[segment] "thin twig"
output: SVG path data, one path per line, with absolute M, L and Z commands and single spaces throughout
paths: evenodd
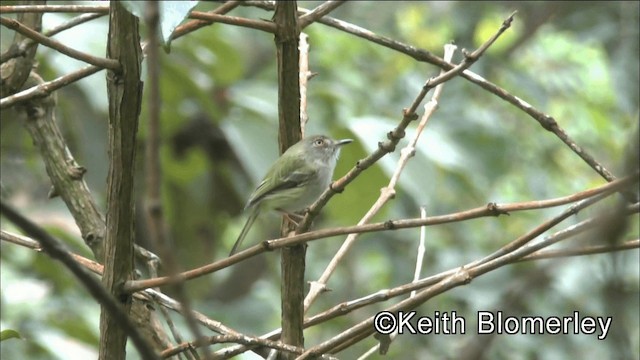
M 455 272 L 457 268 L 421 280 L 421 287 L 417 287 L 415 282 L 388 290 L 380 291 L 362 298 L 348 301 L 337 305 L 326 311 L 310 318 L 305 321 L 305 328 L 325 322 L 338 316 L 347 314 L 357 309 L 376 302 L 385 301 L 394 297 L 434 284 Z M 561 256 L 577 256 L 626 250 L 640 247 L 640 240 L 632 240 L 613 246 L 592 246 L 588 248 L 547 251 L 535 251 L 528 255 L 517 260 L 517 262 L 542 259 Z M 597 220 L 592 218 L 551 235 L 544 239 L 547 246 L 592 228 L 603 220 Z M 40 243 L 24 236 L 15 234 L 2 230 L 0 236 L 2 240 L 10 242 L 39 251 Z M 216 332 L 233 336 L 242 335 L 216 321 L 211 320 L 202 314 L 194 311 L 194 315 L 201 324 Z M 184 310 L 178 302 L 166 296 L 148 288 L 144 293 L 164 306 L 183 315 Z M 71 254 L 74 259 L 98 275 L 102 274 L 103 266 L 76 254 Z M 259 340 L 254 345 L 238 346 L 222 350 L 227 355 L 235 355 L 257 346 Z M 279 335 L 278 329 L 262 336 L 258 339 L 274 339 Z M 265 343 L 260 345 L 269 347 L 270 343 Z M 223 353 L 216 352 L 217 357 Z M 637 206 L 632 211 L 637 212 Z
M 614 252 L 628 250 L 636 248 L 640 248 L 640 239 L 635 239 L 615 245 L 596 245 L 579 248 L 556 250 L 551 250 L 537 251 L 520 259 L 519 261 L 526 261 L 557 258 L 564 257 L 569 257 L 589 255 Z
M 340 0 L 336 1 L 330 0 L 323 3 L 314 9 L 299 17 L 299 23 L 300 29 L 303 29 L 319 19 L 325 16 L 338 7 L 344 4 L 346 0 Z
M 43 248 L 39 242 L 31 238 L 21 235 L 12 233 L 4 230 L 0 230 L 0 239 L 23 247 L 29 248 L 37 252 L 42 252 Z M 103 266 L 97 262 L 84 257 L 74 253 L 70 253 L 74 260 L 89 270 L 98 275 L 102 275 Z
M 43 36 L 51 37 L 59 33 L 92 20 L 102 17 L 106 15 L 106 13 L 88 13 L 82 14 L 77 16 L 54 27 L 48 30 L 43 32 Z
M 426 250 L 425 241 L 426 243 L 426 227 L 420 227 L 420 231 L 419 242 L 417 250 L 416 263 L 414 275 L 413 282 L 417 282 L 420 278 L 420 276 L 424 259 L 424 255 Z M 427 217 L 426 209 L 424 205 L 420 207 L 421 217 L 423 219 Z M 415 291 L 411 293 L 411 296 L 415 296 Z
M 15 13 L 40 12 L 47 13 L 58 13 L 62 12 L 69 13 L 101 13 L 106 14 L 109 10 L 109 5 L 99 5 L 15 5 L 13 6 L 0 6 L 0 13 L 4 14 Z
M 183 24 L 182 24 L 175 28 L 171 36 L 171 41 L 194 31 L 208 25 L 212 24 L 213 22 L 209 20 L 191 20 Z M 229 12 L 241 4 L 241 1 L 227 1 L 215 9 L 206 13 L 223 15 Z
M 36 88 L 27 89 L 19 93 L 0 99 L 0 109 L 7 108 L 16 104 L 22 102 L 38 97 L 48 95 L 59 88 L 93 74 L 104 68 L 97 66 L 90 66 L 63 76 L 59 78 L 41 85 Z M 204 21 L 200 24 L 195 24 L 183 27 L 181 26 L 174 31 L 173 38 L 178 38 L 194 31 L 209 23 L 208 21 Z M 224 4 L 212 11 L 212 13 L 224 13 L 229 11 L 238 5 L 237 2 L 230 2 Z M 108 6 L 106 7 L 98 7 L 92 12 L 97 12 L 101 14 L 108 14 Z
M 70 84 L 89 76 L 104 69 L 101 67 L 91 65 L 53 80 L 48 82 L 44 82 L 36 86 L 27 89 L 10 96 L 0 99 L 0 109 L 8 108 L 22 102 L 36 98 L 48 96 L 56 90 Z
M 429 299 L 448 290 L 469 282 L 469 274 L 461 267 L 458 271 L 437 284 L 419 292 L 416 296 L 406 299 L 384 310 L 389 312 L 406 311 L 410 310 L 425 302 Z M 346 341 L 356 338 L 359 340 L 369 335 L 375 331 L 373 324 L 375 318 L 372 316 L 352 327 L 326 341 L 320 344 L 307 349 L 297 360 L 302 360 L 326 353 L 330 350 L 340 351 L 338 347 Z
M 495 40 L 495 38 L 504 32 L 511 22 L 509 17 L 497 32 L 497 36 L 493 36 L 474 53 L 474 57 L 467 57 L 458 65 L 450 68 L 436 77 L 428 80 L 409 108 L 403 111 L 403 118 L 398 126 L 393 130 L 387 134 L 388 141 L 378 143 L 378 149 L 366 158 L 359 161 L 346 175 L 332 183 L 328 189 L 309 208 L 307 213 L 304 218 L 300 223 L 296 231 L 298 233 L 306 231 L 314 218 L 334 194 L 342 192 L 346 186 L 354 180 L 366 169 L 371 166 L 384 156 L 389 153 L 394 151 L 397 144 L 404 136 L 409 123 L 417 118 L 415 111 L 426 95 L 431 89 L 449 80 L 455 76 L 461 73 L 473 64 Z
M 451 275 L 447 276 L 441 281 L 421 291 L 414 297 L 412 297 L 388 308 L 384 311 L 394 312 L 401 311 L 409 311 L 424 303 L 433 297 L 445 291 L 455 287 L 469 283 L 474 279 L 500 267 L 517 261 L 540 249 L 536 246 L 521 246 L 521 247 L 509 253 L 486 262 L 480 262 L 480 265 L 474 265 L 478 262 L 474 262 L 457 269 Z M 322 354 L 330 351 L 335 353 L 361 340 L 370 335 L 375 331 L 373 325 L 374 316 L 363 321 L 328 340 L 316 346 L 310 348 L 302 355 L 298 359 L 306 359 L 314 355 Z M 577 209 L 592 205 L 596 198 L 582 201 L 571 207 Z M 601 199 L 602 195 L 595 197 Z
M 43 35 L 47 37 L 51 37 L 61 32 L 69 29 L 81 24 L 103 16 L 105 14 L 91 13 L 89 14 L 83 14 L 73 18 L 55 27 L 43 32 Z M 23 56 L 29 48 L 38 43 L 29 38 L 16 45 L 11 47 L 5 52 L 0 55 L 0 63 L 3 63 L 13 58 Z
M 29 77 L 36 63 L 35 57 L 37 50 L 37 44 L 25 50 L 21 58 L 17 58 L 9 63 L 3 63 L 1 68 L 0 97 L 4 97 L 12 95 L 24 88 L 28 82 Z M 37 31 L 41 31 L 42 25 L 42 14 L 24 13 L 18 15 L 16 20 Z M 29 38 L 18 32 L 14 32 L 12 41 L 9 50 L 18 48 L 21 43 L 24 43 Z M 34 4 L 45 3 L 45 1 L 39 0 L 30 2 Z
M 37 240 L 40 244 L 43 250 L 49 254 L 52 258 L 61 262 L 67 269 L 71 271 L 82 284 L 112 317 L 115 322 L 122 328 L 131 339 L 143 358 L 146 359 L 156 359 L 157 357 L 152 349 L 129 318 L 120 305 L 93 275 L 75 261 L 70 252 L 63 244 L 37 225 L 6 204 L 0 198 L 0 212 L 23 231 L 31 237 Z
M 25 26 L 16 20 L 3 17 L 0 17 L 0 24 L 21 34 L 43 45 L 53 49 L 72 58 L 97 66 L 113 70 L 120 70 L 120 65 L 116 60 L 111 59 L 96 57 L 69 47 L 57 41 L 47 37 Z
M 543 233 L 571 216 L 576 214 L 583 209 L 609 196 L 608 194 L 604 193 L 590 198 L 579 201 L 572 205 L 560 214 L 540 224 L 531 230 L 503 246 L 499 249 L 491 254 L 473 263 L 472 266 L 479 266 L 491 262 L 496 259 L 516 251 L 532 240 L 536 238 Z
M 554 118 L 538 110 L 528 103 L 504 89 L 488 81 L 479 75 L 469 70 L 462 71 L 461 77 L 496 95 L 524 112 L 546 129 L 555 135 L 594 170 L 609 182 L 615 180 L 615 176 L 584 149 L 577 144 L 560 126 Z M 447 69 L 452 69 L 455 65 L 447 62 L 430 52 L 374 33 L 358 26 L 330 17 L 323 17 L 317 22 L 327 25 L 407 55 L 418 61 L 425 62 Z M 309 10 L 302 10 L 305 14 Z
M 409 160 L 415 153 L 415 147 L 428 121 L 436 110 L 443 86 L 443 81 L 436 86 L 432 98 L 424 107 L 425 112 L 417 128 L 413 138 L 406 147 L 401 150 L 401 155 L 396 168 L 387 186 L 381 189 L 380 195 L 370 209 L 358 223 L 359 226 L 368 223 L 382 208 L 388 201 L 395 197 L 395 188 L 404 169 Z M 309 292 L 305 300 L 305 311 L 307 311 L 320 293 L 324 291 L 328 280 L 336 269 L 339 263 L 346 255 L 357 239 L 357 234 L 350 234 L 341 247 L 331 260 L 329 264 L 318 281 L 312 282 Z M 390 336 L 380 336 L 378 346 L 381 350 L 385 354 L 388 346 L 396 335 L 395 333 Z M 456 48 L 454 45 L 445 45 L 445 59 L 451 60 Z M 426 94 L 430 88 L 428 80 L 426 84 L 422 89 L 422 93 Z M 442 73 L 446 73 L 443 69 Z
M 379 212 L 383 205 L 395 196 L 395 186 L 409 158 L 415 154 L 415 147 L 425 125 L 437 106 L 443 83 L 473 64 L 510 25 L 514 15 L 511 15 L 503 24 L 494 35 L 483 44 L 470 56 L 465 57 L 462 63 L 447 72 L 443 70 L 439 76 L 426 82 L 416 100 L 406 112 L 413 113 L 427 92 L 435 86 L 436 90 L 430 102 L 425 107 L 425 113 L 417 128 L 416 134 L 410 143 L 402 150 L 400 159 L 387 187 L 383 188 L 379 197 L 369 210 L 358 223 L 358 225 L 366 224 Z M 319 279 L 311 283 L 311 287 L 305 299 L 305 313 L 317 297 L 325 288 L 327 282 L 337 267 L 338 263 L 343 259 L 357 238 L 357 234 L 350 234 L 332 259 Z M 445 58 L 447 62 L 451 61 L 455 47 L 450 44 L 445 50 Z
M 276 27 L 274 23 L 262 20 L 257 20 L 239 17 L 222 15 L 213 13 L 196 11 L 192 11 L 189 16 L 189 18 L 208 21 L 214 23 L 214 22 L 256 29 L 270 33 L 275 33 Z
M 256 337 L 251 337 L 240 334 L 238 335 L 220 335 L 201 338 L 195 341 L 187 343 L 183 343 L 162 352 L 161 357 L 166 358 L 183 352 L 187 349 L 202 347 L 213 344 L 234 343 L 241 344 L 250 347 L 261 347 L 278 350 L 284 352 L 295 354 L 301 354 L 304 352 L 304 348 L 290 345 L 277 341 Z M 217 352 L 215 358 L 215 359 L 224 358 L 235 355 L 227 352 Z M 318 358 L 328 360 L 337 359 L 329 355 L 325 355 Z
M 328 321 L 336 317 L 344 315 L 371 304 L 380 302 L 418 290 L 420 290 L 435 284 L 453 274 L 459 268 L 453 268 L 414 282 L 397 286 L 392 289 L 382 290 L 372 294 L 367 295 L 357 299 L 347 301 L 336 305 L 307 319 L 304 326 L 311 326 Z M 527 248 L 529 253 L 534 253 L 538 252 L 542 249 L 592 229 L 601 224 L 609 220 L 606 216 L 597 218 L 590 218 L 561 230 L 546 237 L 539 242 Z M 638 213 L 638 207 L 630 207 L 627 211 L 626 215 Z M 473 267 L 476 260 L 463 266 L 468 269 Z M 534 260 L 534 258 L 524 257 L 516 261 Z
M 165 263 L 172 257 L 166 246 L 162 204 L 160 195 L 162 174 L 159 156 L 160 142 L 160 111 L 161 107 L 160 90 L 160 74 L 159 43 L 157 38 L 159 22 L 159 4 L 155 2 L 148 2 L 145 8 L 145 20 L 150 30 L 150 35 L 148 41 L 149 46 L 147 50 L 147 80 L 149 92 L 148 97 L 148 134 L 145 144 L 145 170 L 146 200 L 145 213 L 148 227 L 150 232 L 149 238 L 154 248 L 159 250 Z
M 472 264 L 468 264 L 463 266 L 442 272 L 419 281 L 406 284 L 387 290 L 382 290 L 358 299 L 347 301 L 336 305 L 326 311 L 305 320 L 305 328 L 320 324 L 332 319 L 352 312 L 358 309 L 371 304 L 383 301 L 434 285 L 455 274 L 462 268 L 469 268 Z M 547 237 L 541 242 L 548 246 L 592 228 L 606 219 L 593 219 L 593 218 L 580 224 L 573 225 L 567 229 L 558 232 Z M 611 247 L 609 251 L 618 251 L 638 246 L 635 242 L 629 242 L 616 247 Z M 279 334 L 279 330 L 275 330 L 261 336 L 265 338 L 276 338 Z M 535 259 L 531 257 L 526 256 L 511 262 L 506 262 L 502 265 L 507 265 L 522 261 Z M 234 354 L 237 354 L 248 349 L 236 345 Z M 638 206 L 633 206 L 628 209 L 628 214 L 638 212 Z M 528 248 L 528 252 L 536 253 L 534 248 Z
M 262 344 L 260 340 L 270 340 L 265 338 L 259 338 L 245 335 L 225 325 L 218 321 L 213 320 L 201 313 L 196 311 L 191 311 L 190 315 L 194 318 L 202 325 L 219 334 L 235 337 L 244 337 L 245 339 L 238 342 L 261 344 L 268 347 L 277 347 L 274 342 L 267 341 Z M 162 293 L 153 289 L 147 289 L 142 292 L 134 294 L 134 296 L 144 301 L 154 301 L 161 306 L 162 309 L 168 309 L 185 316 L 187 311 L 181 303 Z M 42 252 L 42 248 L 41 243 L 31 238 L 0 229 L 0 239 L 7 242 L 31 249 L 38 252 Z M 84 267 L 96 274 L 102 276 L 104 268 L 101 264 L 74 253 L 70 253 L 74 260 Z M 256 351 L 259 355 L 264 352 Z
M 450 214 L 430 217 L 388 221 L 370 224 L 333 228 L 314 231 L 289 237 L 267 240 L 216 262 L 181 273 L 177 282 L 206 275 L 262 253 L 286 246 L 344 234 L 385 231 L 449 223 L 489 216 L 496 216 L 522 210 L 545 208 L 551 206 L 556 206 L 603 194 L 609 195 L 633 184 L 637 183 L 640 173 L 634 174 L 596 188 L 566 197 L 541 201 L 536 201 L 520 203 L 502 204 L 491 203 L 485 206 Z M 149 288 L 171 284 L 173 280 L 167 277 L 129 281 L 124 284 L 124 292 L 134 292 Z
M 301 32 L 299 38 L 299 51 L 300 55 L 299 62 L 299 73 L 300 95 L 300 125 L 302 138 L 304 138 L 306 125 L 309 119 L 307 111 L 307 95 L 308 81 L 312 74 L 309 69 L 309 50 L 308 35 Z
M 462 71 L 461 77 L 496 95 L 524 112 L 546 129 L 554 134 L 595 171 L 602 177 L 608 181 L 612 181 L 617 178 L 590 154 L 576 143 L 557 122 L 553 117 L 542 112 L 523 100 L 504 89 L 488 81 L 479 75 L 469 70 Z M 316 21 L 326 25 L 407 55 L 420 62 L 426 62 L 447 69 L 452 69 L 455 65 L 448 62 L 426 50 L 415 47 L 378 34 L 353 24 L 327 16 L 324 16 Z M 273 11 L 273 2 L 267 1 L 246 1 L 242 4 L 249 6 L 254 6 Z M 311 11 L 307 9 L 299 8 L 299 13 L 304 15 Z M 630 201 L 638 201 L 632 196 L 625 194 Z
M 387 354 L 390 344 L 394 341 L 398 334 L 398 330 L 396 329 L 389 335 L 381 334 L 377 334 L 376 338 L 379 342 L 358 358 L 358 360 L 363 360 L 368 358 L 377 352 L 382 355 Z M 412 283 L 417 283 L 421 276 L 422 267 L 424 259 L 426 236 L 426 227 L 424 226 L 420 228 L 420 235 L 419 235 L 417 252 L 415 269 Z M 426 208 L 422 205 L 420 208 L 420 214 L 421 218 L 426 218 Z M 412 290 L 409 296 L 412 297 L 416 296 L 417 290 Z

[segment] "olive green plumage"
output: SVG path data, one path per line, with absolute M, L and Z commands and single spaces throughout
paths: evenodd
M 352 139 L 335 140 L 323 135 L 315 135 L 303 139 L 286 150 L 270 168 L 262 181 L 250 196 L 245 208 L 250 210 L 249 216 L 238 238 L 231 251 L 230 255 L 234 254 L 243 241 L 256 218 L 264 210 L 276 210 L 286 213 L 291 213 L 302 210 L 310 205 L 327 189 L 331 182 L 341 146 L 350 143 Z

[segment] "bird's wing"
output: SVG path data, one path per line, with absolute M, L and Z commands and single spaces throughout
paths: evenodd
M 317 171 L 316 167 L 305 164 L 305 160 L 298 156 L 293 156 L 286 161 L 284 166 L 276 164 L 270 169 L 264 179 L 252 194 L 248 202 L 247 207 L 252 206 L 265 197 L 275 192 L 300 186 L 308 181 L 316 175 Z

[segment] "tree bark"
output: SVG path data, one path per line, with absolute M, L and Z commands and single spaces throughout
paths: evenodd
M 277 53 L 278 75 L 279 139 L 281 153 L 301 139 L 300 108 L 299 57 L 299 50 L 298 46 L 300 29 L 298 23 L 296 1 L 276 2 L 274 21 L 277 27 L 275 38 Z M 306 245 L 302 244 L 282 249 L 281 268 L 282 273 L 281 292 L 281 315 L 282 335 L 281 339 L 284 343 L 300 347 L 304 346 L 303 324 L 304 308 L 304 281 Z M 279 359 L 293 359 L 296 355 L 287 353 L 281 353 Z M 286 220 L 283 226 L 284 233 L 288 232 L 288 223 Z
M 135 216 L 134 205 L 134 186 L 136 138 L 142 97 L 141 66 L 141 52 L 137 18 L 131 14 L 117 1 L 111 1 L 109 34 L 107 50 L 107 57 L 118 60 L 121 66 L 120 72 L 107 71 L 107 85 L 109 100 L 109 157 L 110 161 L 107 185 L 107 225 L 104 251 L 105 255 L 103 283 L 115 298 L 119 300 L 128 314 L 131 307 L 131 296 L 120 291 L 123 283 L 132 277 L 133 263 L 134 223 Z M 101 335 L 99 359 L 106 360 L 124 360 L 126 355 L 125 349 L 127 336 L 111 315 L 102 307 L 100 321 L 100 331 Z

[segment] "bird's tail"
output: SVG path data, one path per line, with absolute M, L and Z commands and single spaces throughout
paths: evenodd
M 237 250 L 242 243 L 247 234 L 249 230 L 253 224 L 259 213 L 259 206 L 254 206 L 251 210 L 251 212 L 246 222 L 243 227 L 241 232 L 231 250 L 229 256 L 232 256 Z

